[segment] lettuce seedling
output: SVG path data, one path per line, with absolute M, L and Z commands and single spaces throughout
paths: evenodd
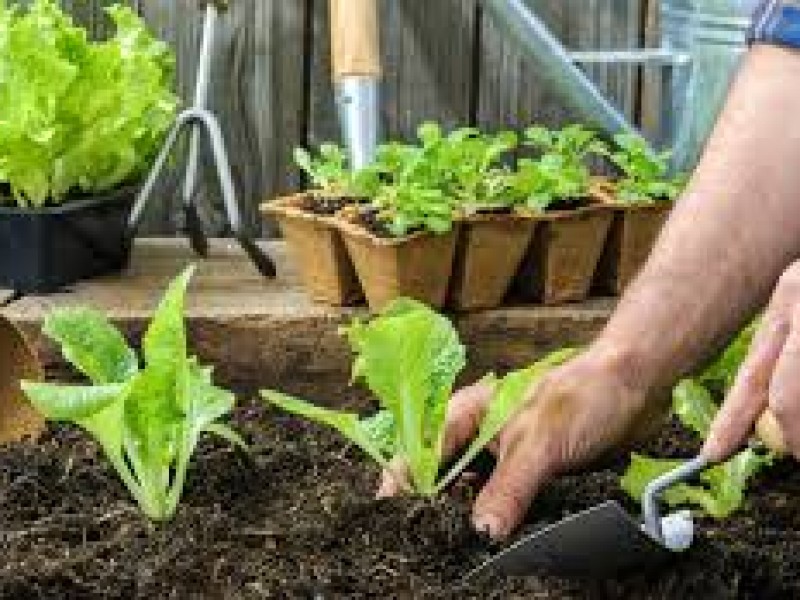
M 587 162 L 591 156 L 604 156 L 607 152 L 607 147 L 594 132 L 579 125 L 571 125 L 559 131 L 551 131 L 542 127 L 531 127 L 525 132 L 526 144 L 539 150 L 543 154 L 537 159 L 522 158 L 518 161 L 516 173 L 511 177 L 511 190 L 516 201 L 534 210 L 542 211 L 551 207 L 556 203 L 577 203 L 586 199 L 590 192 L 591 174 Z
M 742 506 L 748 484 L 756 474 L 773 464 L 776 455 L 764 449 L 751 447 L 735 455 L 731 460 L 707 470 L 700 476 L 700 484 L 679 484 L 665 491 L 664 501 L 671 506 L 696 505 L 707 514 L 716 518 L 725 518 Z M 684 426 L 702 438 L 706 438 L 719 407 L 714 394 L 721 398 L 732 384 L 736 374 L 747 353 L 755 329 L 755 324 L 744 330 L 731 345 L 705 372 L 695 379 L 687 379 L 679 383 L 673 391 L 673 413 Z M 622 488 L 635 499 L 640 500 L 646 487 L 651 481 L 682 464 L 682 460 L 660 459 L 633 454 L 631 463 L 621 481 Z
M 614 137 L 616 149 L 608 154 L 608 159 L 622 172 L 623 177 L 617 184 L 619 201 L 634 204 L 650 204 L 661 201 L 673 201 L 679 196 L 686 184 L 686 175 L 669 176 L 671 152 L 655 153 L 642 137 L 631 134 L 620 134 Z
M 499 380 L 491 376 L 485 380 L 494 387 L 493 396 L 476 438 L 454 466 L 442 474 L 445 421 L 448 405 L 456 379 L 466 363 L 465 350 L 449 320 L 416 301 L 401 298 L 390 305 L 382 315 L 367 323 L 357 322 L 344 330 L 354 352 L 353 379 L 364 382 L 376 397 L 382 410 L 370 418 L 362 418 L 357 414 L 326 409 L 274 391 L 261 392 L 266 401 L 288 412 L 334 428 L 385 469 L 393 459 L 402 461 L 409 469 L 411 492 L 428 497 L 439 493 L 457 477 L 521 407 L 527 399 L 527 391 L 553 366 L 562 362 L 574 353 L 570 351 L 559 352 L 527 369 L 515 372 Z
M 200 366 L 196 359 L 189 357 L 183 315 L 186 290 L 193 271 L 191 267 L 171 283 L 146 332 L 143 343 L 144 366 L 119 331 L 101 313 L 83 308 L 58 310 L 48 316 L 44 325 L 45 334 L 60 345 L 64 357 L 91 381 L 91 385 L 71 385 L 25 382 L 21 385 L 34 406 L 50 420 L 77 424 L 94 438 L 146 516 L 155 521 L 169 520 L 175 513 L 182 494 L 188 465 L 202 433 L 214 434 L 243 447 L 242 439 L 220 420 L 233 409 L 236 400 L 232 394 L 213 385 L 211 369 Z
M 380 177 L 378 171 L 373 167 L 367 167 L 363 169 L 354 171 L 349 167 L 346 153 L 337 144 L 325 143 L 320 145 L 316 155 L 303 148 L 299 147 L 294 150 L 294 159 L 296 164 L 308 177 L 314 187 L 333 196 L 351 197 L 355 198 L 370 197 L 376 193 L 380 183 Z

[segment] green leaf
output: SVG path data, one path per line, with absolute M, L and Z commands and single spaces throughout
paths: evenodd
M 144 21 L 129 7 L 116 6 L 106 9 L 116 29 L 115 36 L 103 41 L 92 41 L 53 0 L 33 0 L 26 9 L 4 10 L 0 22 L 0 179 L 10 184 L 13 197 L 20 206 L 37 207 L 60 202 L 72 192 L 102 192 L 141 176 L 149 167 L 176 113 L 178 101 L 171 89 L 174 72 L 174 58 L 168 46 L 157 40 L 147 31 Z
M 379 317 L 367 324 L 359 324 L 349 330 L 348 335 L 354 351 L 358 355 L 354 365 L 354 379 L 362 379 L 377 398 L 382 408 L 392 413 L 396 425 L 398 438 L 397 447 L 401 457 L 408 465 L 415 488 L 422 494 L 432 494 L 441 459 L 441 449 L 446 411 L 456 378 L 465 365 L 465 350 L 459 341 L 457 332 L 449 320 L 420 303 L 404 299 L 392 305 Z
M 190 280 L 196 267 L 190 266 L 177 278 L 171 282 L 153 317 L 144 337 L 143 345 L 144 355 L 149 368 L 167 370 L 177 373 L 178 369 L 186 359 L 187 349 L 187 344 L 184 319 L 185 297 Z
M 70 386 L 33 382 L 22 382 L 22 389 L 35 408 L 43 414 L 48 420 L 63 421 L 77 423 L 94 415 L 122 399 L 127 392 L 128 386 L 124 384 L 97 385 L 89 387 L 83 386 Z
M 121 333 L 99 312 L 83 308 L 58 309 L 45 318 L 43 332 L 51 339 L 60 345 L 62 353 L 67 361 L 97 384 L 120 383 L 127 381 L 138 372 L 139 367 L 137 355 L 128 345 Z
M 548 372 L 577 355 L 577 350 L 565 349 L 549 355 L 529 368 L 510 373 L 499 381 L 486 380 L 494 383 L 494 391 L 477 435 L 465 453 L 438 485 L 439 490 L 444 489 L 458 477 L 478 455 L 498 434 L 502 429 L 526 404 L 530 398 L 528 394 Z
M 240 434 L 229 426 L 222 423 L 211 423 L 205 427 L 204 431 L 214 435 L 226 441 L 231 445 L 235 447 L 238 447 L 245 452 L 249 452 L 251 450 Z
M 695 380 L 687 379 L 680 382 L 673 391 L 673 412 L 680 420 L 682 424 L 704 438 L 707 436 L 719 408 L 714 401 L 710 392 L 703 386 Z
M 332 410 L 316 406 L 303 400 L 273 391 L 262 391 L 261 394 L 265 401 L 285 411 L 336 430 L 372 458 L 375 462 L 384 467 L 388 466 L 388 458 L 383 453 L 381 443 L 373 438 L 373 431 L 369 425 L 364 425 L 357 414 Z
M 720 356 L 705 369 L 700 378 L 702 383 L 718 393 L 725 393 L 733 384 L 737 374 L 748 353 L 757 330 L 760 324 L 760 320 L 757 320 L 741 331 Z

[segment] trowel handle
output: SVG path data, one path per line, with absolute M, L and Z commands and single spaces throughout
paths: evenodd
M 661 496 L 666 490 L 679 483 L 685 482 L 694 478 L 711 465 L 710 461 L 704 456 L 700 455 L 675 469 L 654 480 L 646 487 L 642 500 L 644 523 L 646 532 L 659 542 L 664 542 L 660 505 Z
M 333 75 L 335 82 L 350 76 L 379 78 L 381 70 L 377 0 L 329 0 L 331 26 Z

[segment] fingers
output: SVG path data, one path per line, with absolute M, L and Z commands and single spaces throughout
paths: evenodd
M 769 390 L 769 402 L 770 408 L 780 428 L 783 440 L 790 451 L 796 458 L 800 457 L 800 309 L 796 309 L 793 316 L 791 330 L 787 338 L 780 356 L 775 366 Z
M 473 514 L 474 525 L 477 530 L 488 534 L 495 539 L 502 540 L 508 537 L 522 522 L 535 496 L 551 476 L 551 467 L 547 458 L 557 455 L 536 444 L 531 438 L 518 435 L 515 440 L 509 443 L 499 459 L 496 469 L 476 501 Z
M 483 420 L 487 405 L 491 399 L 494 387 L 491 383 L 481 381 L 469 387 L 463 388 L 453 396 L 448 407 L 443 446 L 444 460 L 450 459 L 473 440 Z
M 448 406 L 448 414 L 446 420 L 443 448 L 444 460 L 450 458 L 472 441 L 483 419 L 486 407 L 491 397 L 493 390 L 493 386 L 486 382 L 480 382 L 465 388 L 455 393 Z M 390 467 L 383 471 L 376 498 L 384 498 L 399 495 L 409 490 L 410 486 L 408 467 L 402 461 L 396 460 L 391 463 Z
M 379 499 L 397 496 L 407 491 L 410 485 L 410 475 L 406 464 L 402 460 L 396 459 L 390 463 L 389 467 L 382 472 L 380 485 L 375 497 Z
M 715 419 L 703 448 L 702 454 L 712 462 L 723 462 L 742 447 L 753 430 L 755 424 L 770 403 L 770 390 L 773 374 L 788 341 L 789 327 L 785 321 L 779 320 L 760 330 L 749 353 L 740 370 L 724 404 Z

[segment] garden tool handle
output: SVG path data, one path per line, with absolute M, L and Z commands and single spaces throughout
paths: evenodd
M 351 76 L 376 78 L 381 76 L 381 68 L 377 0 L 330 0 L 331 37 L 333 74 L 335 82 Z
M 664 542 L 661 517 L 660 502 L 662 494 L 672 486 L 691 480 L 703 471 L 724 461 L 714 461 L 701 454 L 700 455 L 658 478 L 652 481 L 646 488 L 642 498 L 645 531 L 659 542 Z M 757 428 L 757 436 L 749 441 L 748 447 L 758 449 L 768 449 L 778 453 L 785 452 L 785 445 L 775 422 L 773 413 L 768 408 L 762 415 L 758 422 Z
M 668 489 L 676 484 L 685 482 L 693 478 L 710 466 L 711 462 L 704 455 L 699 456 L 681 465 L 675 469 L 657 478 L 648 484 L 642 498 L 642 502 L 645 531 L 657 541 L 663 543 L 664 539 L 662 525 L 660 502 L 662 494 Z

